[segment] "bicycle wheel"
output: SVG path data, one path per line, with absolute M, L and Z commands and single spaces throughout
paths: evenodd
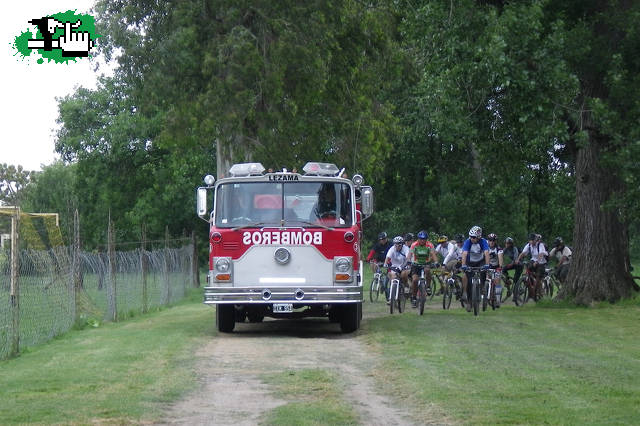
M 480 286 L 479 279 L 475 278 L 472 278 L 472 292 L 471 290 L 472 295 L 471 300 L 472 298 L 472 305 L 474 313 L 474 316 L 477 316 L 479 312 L 480 296 Z
M 396 307 L 396 308 L 399 314 L 403 312 L 404 298 L 405 300 L 403 287 L 400 283 L 397 287 L 397 298 L 395 299 Z
M 394 310 L 394 306 L 396 303 L 396 290 L 398 286 L 397 283 L 392 282 L 390 286 L 389 295 L 389 304 L 390 314 L 393 314 Z
M 488 295 L 490 290 L 490 284 L 486 281 L 485 281 L 483 286 L 482 287 L 482 296 L 481 294 L 482 302 L 482 312 L 486 311 L 489 299 Z
M 553 296 L 554 290 L 554 281 L 552 277 L 551 276 L 547 276 L 545 279 L 546 285 L 545 294 L 550 298 L 554 297 Z
M 514 301 L 517 306 L 522 306 L 528 301 L 529 293 L 529 280 L 527 276 L 522 276 L 514 286 Z
M 419 315 L 423 315 L 426 299 L 426 293 L 425 284 L 421 279 L 418 283 L 417 295 L 418 309 Z
M 377 301 L 379 296 L 380 284 L 380 279 L 378 278 L 373 278 L 371 282 L 370 289 L 370 301 L 373 302 Z
M 429 299 L 430 300 L 432 300 L 435 294 L 436 290 L 436 284 L 434 279 L 432 276 L 432 278 L 426 286 L 426 292 Z
M 507 278 L 505 274 L 503 274 L 501 278 L 501 279 L 503 286 L 503 290 L 501 294 L 501 298 L 500 302 L 503 303 L 507 302 L 508 297 L 512 295 L 513 293 L 513 284 L 510 278 Z
M 453 279 L 449 279 L 452 281 L 447 280 L 447 282 L 444 287 L 443 302 L 442 301 L 443 309 L 447 310 L 450 308 L 451 300 L 453 295 L 454 289 L 454 284 L 455 286 Z

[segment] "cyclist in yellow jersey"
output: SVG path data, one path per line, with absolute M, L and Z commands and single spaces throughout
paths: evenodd
M 428 287 L 431 280 L 430 262 L 437 263 L 438 261 L 435 249 L 433 245 L 430 241 L 427 241 L 428 235 L 426 231 L 423 230 L 418 233 L 416 242 L 412 245 L 409 257 L 409 260 L 413 263 L 411 271 L 412 281 L 411 286 L 412 302 L 412 306 L 416 308 L 416 303 L 417 283 L 421 273 L 421 270 L 424 269 L 426 282 Z

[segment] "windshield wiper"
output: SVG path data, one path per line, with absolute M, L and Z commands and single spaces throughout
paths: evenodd
M 256 223 L 252 223 L 236 227 L 231 229 L 233 231 L 235 231 L 251 227 L 260 227 L 266 224 L 263 222 L 254 222 Z

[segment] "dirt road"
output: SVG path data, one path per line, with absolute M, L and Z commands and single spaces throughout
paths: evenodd
M 233 334 L 219 334 L 198 351 L 198 377 L 200 388 L 169 408 L 163 424 L 177 424 L 254 425 L 260 423 L 266 413 L 276 407 L 288 403 L 277 392 L 274 386 L 264 382 L 265 374 L 290 370 L 325 369 L 339 379 L 344 398 L 350 403 L 362 424 L 371 425 L 405 425 L 430 423 L 423 418 L 417 421 L 408 417 L 409 410 L 382 393 L 372 373 L 380 358 L 364 344 L 362 332 L 345 335 L 340 333 L 338 325 L 330 323 L 325 319 L 306 319 L 302 321 L 266 320 L 260 324 L 237 324 Z

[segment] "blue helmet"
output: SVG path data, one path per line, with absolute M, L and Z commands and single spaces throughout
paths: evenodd
M 422 230 L 418 232 L 417 237 L 419 239 L 428 239 L 428 233 L 426 231 Z

